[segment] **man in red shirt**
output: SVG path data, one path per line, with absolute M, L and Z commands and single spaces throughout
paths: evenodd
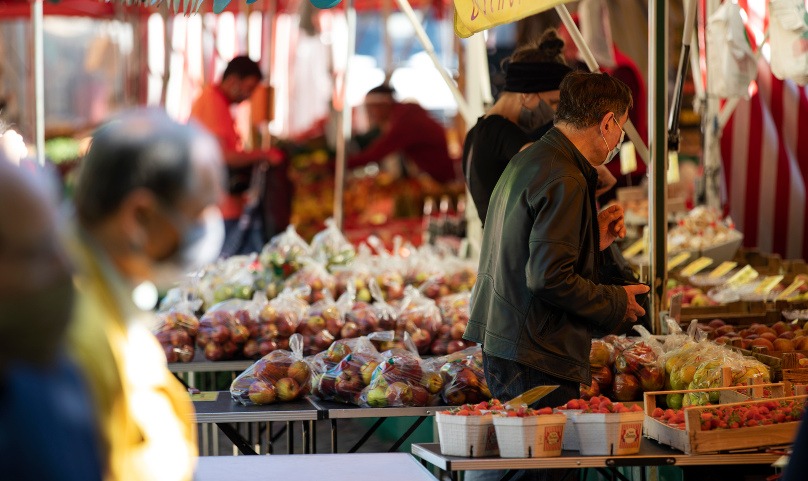
M 249 99 L 264 77 L 257 63 L 246 56 L 240 56 L 232 59 L 227 66 L 219 83 L 204 87 L 200 95 L 193 104 L 190 117 L 208 129 L 219 141 L 228 171 L 228 191 L 220 206 L 225 223 L 226 234 L 229 239 L 237 230 L 238 223 L 247 202 L 246 192 L 249 188 L 253 167 L 262 161 L 269 161 L 276 157 L 263 150 L 245 152 L 230 107 Z
M 347 166 L 351 168 L 382 160 L 387 155 L 397 152 L 412 162 L 422 171 L 428 174 L 436 181 L 442 183 L 450 182 L 458 178 L 455 160 L 450 157 L 447 146 L 445 129 L 427 113 L 423 108 L 416 104 L 400 103 L 394 99 L 394 90 L 385 84 L 371 89 L 365 97 L 365 107 L 371 126 L 379 129 L 380 134 L 371 144 L 360 153 L 350 156 L 347 161 Z

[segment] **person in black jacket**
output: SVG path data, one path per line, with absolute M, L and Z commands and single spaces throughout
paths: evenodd
M 483 236 L 478 278 L 472 294 L 470 319 L 464 338 L 482 344 L 486 379 L 493 396 L 507 400 L 536 385 L 560 385 L 557 389 L 533 407 L 557 406 L 579 396 L 579 383 L 591 383 L 589 352 L 592 335 L 609 333 L 645 314 L 635 297 L 648 291 L 648 287 L 639 285 L 620 286 L 599 284 L 602 251 L 625 234 L 622 208 L 614 205 L 598 213 L 595 206 L 596 168 L 613 159 L 624 136 L 622 128 L 632 101 L 630 91 L 622 82 L 606 74 L 575 72 L 567 74 L 560 86 L 560 100 L 554 128 L 511 160 L 493 191 Z

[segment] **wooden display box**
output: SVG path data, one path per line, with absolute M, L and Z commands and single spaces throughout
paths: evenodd
M 732 387 L 689 390 L 648 392 L 644 393 L 645 403 L 644 435 L 662 444 L 666 444 L 687 454 L 700 454 L 792 444 L 799 426 L 799 422 L 792 422 L 734 429 L 718 429 L 707 431 L 701 431 L 701 413 L 717 406 L 694 406 L 685 408 L 685 430 L 674 428 L 652 417 L 651 414 L 656 407 L 656 396 L 674 393 L 690 393 L 724 391 L 737 391 L 740 387 Z M 752 399 L 741 402 L 720 404 L 725 407 L 738 406 L 747 406 L 772 401 L 808 399 L 808 395 L 784 397 Z M 782 388 L 782 384 L 761 384 L 756 388 L 775 387 Z

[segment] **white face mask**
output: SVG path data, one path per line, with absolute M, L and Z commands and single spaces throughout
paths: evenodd
M 621 130 L 621 135 L 620 139 L 613 149 L 609 149 L 608 144 L 602 132 L 600 132 L 606 146 L 609 150 L 605 160 L 604 165 L 609 163 L 619 153 L 620 147 L 624 140 L 625 132 L 616 120 L 617 119 L 613 116 L 612 121 L 613 119 L 615 123 Z
M 217 259 L 221 251 L 225 236 L 223 219 L 220 211 L 217 207 L 213 206 L 206 209 L 203 213 L 200 221 L 187 229 L 183 234 L 177 252 L 168 259 L 154 266 L 153 271 L 154 282 L 161 291 L 167 290 L 187 275 L 201 268 Z

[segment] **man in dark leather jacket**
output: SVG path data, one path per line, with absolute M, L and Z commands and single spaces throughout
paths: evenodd
M 598 271 L 602 251 L 616 239 L 625 235 L 622 209 L 616 205 L 598 213 L 595 205 L 596 167 L 612 160 L 623 138 L 622 126 L 627 120 L 632 101 L 630 91 L 622 82 L 605 74 L 576 72 L 567 75 L 560 85 L 560 102 L 555 118 L 555 127 L 530 147 L 513 157 L 493 192 L 483 236 L 478 278 L 472 297 L 470 321 L 463 338 L 482 344 L 487 381 L 494 397 L 507 400 L 536 385 L 559 384 L 559 388 L 534 406 L 556 406 L 579 396 L 579 383 L 589 384 L 591 380 L 589 361 L 590 342 L 593 335 L 609 333 L 625 322 L 635 322 L 644 312 L 634 297 L 648 291 L 647 285 L 618 286 L 598 284 Z

